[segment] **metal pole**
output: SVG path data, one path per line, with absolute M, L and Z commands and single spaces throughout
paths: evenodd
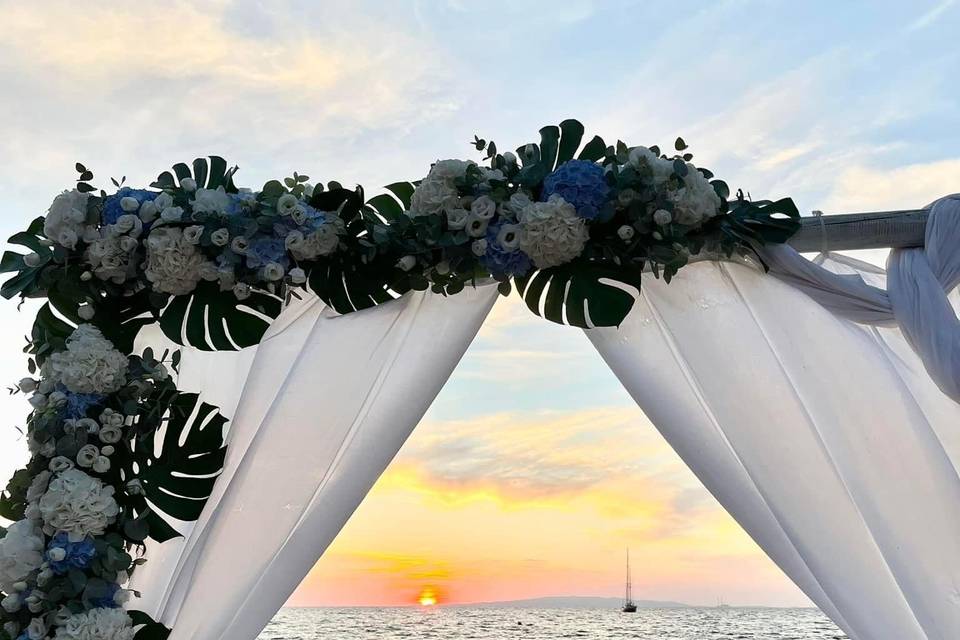
M 920 247 L 924 246 L 925 228 L 929 210 L 904 210 L 894 211 L 828 215 L 816 215 L 802 218 L 802 228 L 787 243 L 800 252 L 813 252 L 843 250 Z

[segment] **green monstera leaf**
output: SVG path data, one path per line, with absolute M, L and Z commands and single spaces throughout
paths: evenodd
M 218 476 L 222 471 L 226 448 L 223 440 L 224 426 L 227 420 L 214 406 L 201 401 L 197 393 L 159 392 L 148 404 L 150 412 L 139 415 L 137 426 L 139 434 L 131 442 L 131 454 L 124 459 L 124 465 L 116 470 L 121 482 L 139 481 L 143 493 L 126 498 L 138 515 L 137 520 L 128 520 L 133 527 L 126 533 L 132 537 L 150 537 L 161 542 L 181 535 L 163 516 L 183 521 L 193 521 L 198 518 Z M 142 526 L 142 535 L 136 535 L 137 528 Z
M 7 240 L 9 244 L 25 247 L 29 252 L 36 253 L 40 258 L 36 266 L 28 266 L 24 261 L 25 255 L 14 251 L 6 251 L 0 259 L 0 273 L 17 273 L 0 286 L 0 294 L 5 298 L 10 299 L 18 295 L 27 297 L 35 295 L 41 291 L 40 280 L 41 274 L 53 255 L 53 250 L 49 247 L 42 243 L 44 217 L 35 218 L 26 231 L 16 233 Z
M 199 158 L 194 160 L 191 167 L 183 163 L 176 163 L 170 171 L 162 172 L 150 186 L 159 189 L 174 189 L 185 179 L 189 178 L 194 180 L 198 188 L 216 189 L 222 186 L 228 193 L 236 193 L 237 189 L 234 184 L 233 177 L 237 170 L 236 166 L 229 168 L 227 162 L 221 157 L 215 155 L 208 158 Z
M 631 272 L 611 266 L 585 262 L 576 262 L 541 270 L 525 276 L 515 278 L 516 289 L 532 312 L 552 322 L 584 328 L 618 326 L 631 310 L 641 286 L 641 276 L 639 271 Z
M 160 313 L 160 326 L 166 336 L 178 344 L 206 351 L 223 351 L 236 350 L 258 344 L 269 326 L 282 310 L 282 298 L 263 291 L 253 290 L 248 298 L 240 301 L 232 291 L 221 292 L 217 283 L 203 282 L 189 295 L 175 296 Z
M 404 292 L 395 290 L 391 287 L 390 276 L 391 269 L 381 259 L 368 264 L 342 259 L 335 258 L 318 261 L 311 269 L 308 279 L 308 285 L 315 294 L 341 314 L 369 308 L 398 298 Z

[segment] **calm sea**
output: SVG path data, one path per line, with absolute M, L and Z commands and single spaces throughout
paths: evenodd
M 718 609 L 641 609 L 637 614 L 623 614 L 617 611 L 569 609 L 373 608 L 304 608 L 281 610 L 260 636 L 258 640 L 392 640 L 396 639 L 487 640 L 521 639 L 528 640 L 551 640 L 563 638 L 608 640 L 626 638 L 649 640 L 837 640 L 847 638 L 837 627 L 816 609 L 766 609 L 740 608 Z

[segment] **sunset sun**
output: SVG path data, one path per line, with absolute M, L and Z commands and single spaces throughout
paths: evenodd
M 437 599 L 436 595 L 434 591 L 430 589 L 424 589 L 420 595 L 418 601 L 420 605 L 425 607 L 432 606 L 437 604 Z

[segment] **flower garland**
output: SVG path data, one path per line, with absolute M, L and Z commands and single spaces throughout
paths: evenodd
M 216 157 L 173 166 L 145 191 L 114 182 L 115 192 L 97 191 L 90 183 L 94 175 L 79 163 L 77 186 L 56 196 L 46 215 L 9 240 L 29 251 L 4 253 L 0 270 L 14 274 L 0 290 L 5 297 L 42 297 L 48 300 L 38 314 L 27 349 L 31 375 L 17 385 L 33 406 L 25 431 L 32 458 L 0 495 L 0 515 L 14 521 L 0 540 L 0 640 L 163 638 L 167 630 L 141 613 L 121 609 L 131 593 L 123 586 L 138 564 L 146 537 L 162 541 L 179 535 L 170 521 L 197 519 L 223 461 L 223 417 L 193 394 L 178 391 L 167 370 L 178 368 L 179 352 L 133 354 L 134 338 L 143 326 L 156 322 L 173 342 L 207 350 L 236 349 L 256 344 L 289 296 L 306 287 L 342 314 L 380 304 L 414 289 L 452 295 L 484 279 L 494 278 L 505 296 L 516 288 L 532 311 L 551 320 L 583 327 L 620 324 L 634 298 L 614 282 L 640 287 L 639 275 L 646 267 L 669 280 L 695 253 L 751 251 L 767 242 L 784 242 L 799 227 L 793 202 L 728 201 L 730 190 L 707 169 L 695 167 L 682 139 L 668 158 L 655 147 L 608 146 L 596 136 L 580 149 L 584 128 L 572 119 L 541 130 L 541 142 L 499 154 L 494 142 L 474 139 L 489 166 L 462 160 L 438 160 L 419 183 L 394 183 L 387 193 L 365 201 L 362 188 L 348 189 L 335 182 L 313 186 L 304 174 L 267 182 L 258 192 L 237 188 L 224 160 Z

